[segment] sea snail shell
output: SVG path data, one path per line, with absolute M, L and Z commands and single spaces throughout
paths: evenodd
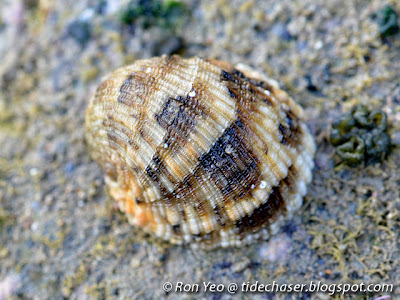
M 98 88 L 87 109 L 85 123 L 87 140 L 92 156 L 101 166 L 105 172 L 105 180 L 110 194 L 118 203 L 121 210 L 125 212 L 130 222 L 157 236 L 176 244 L 189 243 L 208 247 L 241 245 L 259 237 L 266 238 L 277 232 L 282 222 L 301 206 L 307 183 L 311 181 L 315 146 L 314 141 L 302 119 L 302 109 L 273 81 L 246 66 L 233 66 L 225 62 L 197 57 L 185 59 L 180 56 L 163 56 L 144 60 L 138 60 L 131 65 L 117 69 Z

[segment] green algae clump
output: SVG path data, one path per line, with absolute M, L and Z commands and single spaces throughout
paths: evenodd
M 399 29 L 398 22 L 398 18 L 397 14 L 393 9 L 391 6 L 387 5 L 377 12 L 376 17 L 376 21 L 378 25 L 379 33 L 380 31 L 381 36 L 386 36 L 393 35 L 397 33 Z
M 389 154 L 391 146 L 391 139 L 387 132 L 388 126 L 387 117 L 385 113 L 379 110 L 370 112 L 365 106 L 361 105 L 352 109 L 350 113 L 346 114 L 333 124 L 330 138 L 331 142 L 336 148 L 336 153 L 341 161 L 351 166 L 356 166 L 362 163 L 368 164 L 381 161 Z
M 159 26 L 168 30 L 175 31 L 182 23 L 183 19 L 187 12 L 187 9 L 184 3 L 174 0 L 167 0 L 163 1 L 157 0 L 130 0 L 122 12 L 120 19 L 123 25 L 130 25 L 134 23 L 138 20 L 141 20 L 143 28 L 147 29 L 153 26 Z

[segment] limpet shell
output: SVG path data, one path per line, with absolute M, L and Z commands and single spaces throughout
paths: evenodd
M 87 142 L 92 156 L 103 168 L 109 193 L 117 202 L 132 224 L 174 244 L 189 244 L 210 247 L 240 246 L 257 238 L 265 239 L 277 232 L 281 224 L 301 206 L 307 183 L 311 181 L 315 146 L 314 141 L 302 119 L 302 109 L 272 80 L 244 65 L 233 66 L 225 62 L 197 57 L 185 59 L 180 56 L 165 56 L 136 61 L 131 65 L 117 69 L 99 86 L 87 109 L 85 122 Z

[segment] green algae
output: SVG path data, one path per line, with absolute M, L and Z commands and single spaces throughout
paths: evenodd
M 377 110 L 371 112 L 366 107 L 361 105 L 354 108 L 347 114 L 343 116 L 333 124 L 330 137 L 331 144 L 336 146 L 336 153 L 340 160 L 350 166 L 356 166 L 362 163 L 368 164 L 381 161 L 389 154 L 391 146 L 391 139 L 387 132 L 388 127 L 387 116 L 383 111 Z
M 122 24 L 126 25 L 130 25 L 140 20 L 142 26 L 146 29 L 150 28 L 152 26 L 159 26 L 168 30 L 174 31 L 181 25 L 187 11 L 185 4 L 180 1 L 172 0 L 164 1 L 154 0 L 146 1 L 141 0 L 137 1 L 130 1 L 123 10 L 120 17 Z
M 399 29 L 398 22 L 398 16 L 394 9 L 389 5 L 386 5 L 376 13 L 376 21 L 378 25 L 379 33 L 380 31 L 381 36 L 388 36 L 393 35 L 397 33 Z

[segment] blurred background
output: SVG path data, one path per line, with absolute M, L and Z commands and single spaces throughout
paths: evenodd
M 400 41 L 399 24 L 400 2 L 396 0 L 218 0 L 214 1 L 186 0 L 89 0 L 71 1 L 39 0 L 0 0 L 0 299 L 183 299 L 192 298 L 230 299 L 230 294 L 186 294 L 166 293 L 161 289 L 164 281 L 192 283 L 260 282 L 307 283 L 312 279 L 329 283 L 392 283 L 399 286 L 400 161 Z M 86 104 L 103 77 L 116 68 L 139 59 L 164 54 L 210 57 L 236 63 L 245 63 L 275 79 L 305 109 L 306 121 L 316 139 L 318 148 L 314 178 L 302 208 L 281 230 L 277 236 L 243 248 L 205 252 L 168 245 L 150 238 L 130 225 L 107 195 L 99 166 L 90 159 L 85 144 L 83 123 Z M 355 115 L 376 116 L 376 111 L 388 124 L 362 125 Z M 283 299 L 328 299 L 327 294 L 303 294 L 297 295 L 278 295 Z M 274 299 L 274 294 L 239 294 L 241 298 Z M 355 299 L 372 299 L 387 293 L 353 295 Z M 366 146 L 360 150 L 355 142 L 358 135 Z M 333 134 L 344 131 L 350 135 L 332 139 Z M 376 141 L 369 145 L 363 136 Z M 393 299 L 400 294 L 398 288 Z

